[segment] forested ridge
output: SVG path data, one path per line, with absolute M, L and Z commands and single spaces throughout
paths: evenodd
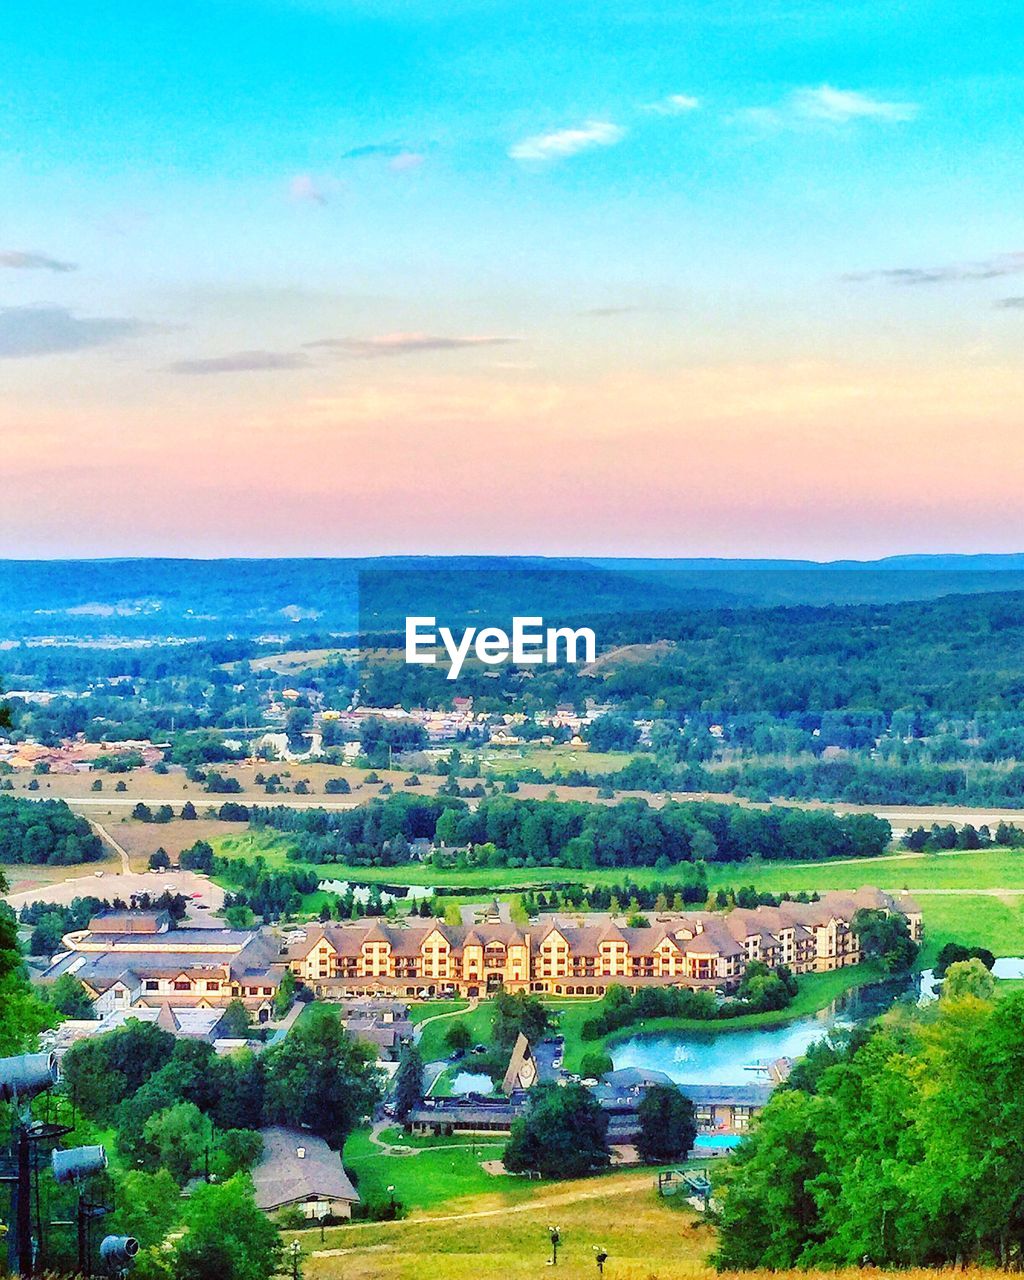
M 765 810 L 706 802 L 669 802 L 658 808 L 634 797 L 610 806 L 579 801 L 523 800 L 500 796 L 482 799 L 474 810 L 459 798 L 394 795 L 351 810 L 299 810 L 283 807 L 253 807 L 247 811 L 252 823 L 286 833 L 293 839 L 292 857 L 311 862 L 345 861 L 357 865 L 400 865 L 414 856 L 410 841 L 424 838 L 453 851 L 474 847 L 474 861 L 485 865 L 595 867 L 662 866 L 680 862 L 730 862 L 758 856 L 768 860 L 874 856 L 883 852 L 892 836 L 888 822 L 868 814 L 837 815 L 826 811 L 778 807 Z
M 717 1262 L 722 1269 L 809 1267 L 824 1269 L 851 1265 L 910 1266 L 972 1261 L 1018 1266 L 1024 1261 L 1024 1105 L 1020 1073 L 1024 1050 L 1024 991 L 993 1001 L 970 993 L 972 983 L 990 994 L 991 980 L 976 960 L 949 969 L 946 986 L 960 969 L 955 995 L 925 1009 L 902 1007 L 845 1040 L 817 1045 L 794 1070 L 790 1088 L 777 1090 L 750 1137 L 722 1171 L 717 1195 L 723 1201 Z

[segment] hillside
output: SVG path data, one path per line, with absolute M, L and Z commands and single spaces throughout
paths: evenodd
M 406 614 L 444 612 L 450 621 L 477 620 L 483 608 L 493 622 L 515 613 L 578 621 L 662 609 L 698 610 L 800 603 L 879 602 L 933 598 L 942 594 L 1016 590 L 1024 587 L 1024 556 L 914 556 L 871 562 L 752 561 L 494 557 L 423 557 L 185 560 L 178 559 L 0 560 L 0 637 L 60 636 L 122 639 L 276 634 L 314 630 L 331 633 L 400 627 Z

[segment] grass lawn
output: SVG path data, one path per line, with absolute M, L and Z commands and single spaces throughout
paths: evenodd
M 923 895 L 920 900 L 925 922 L 925 943 L 923 961 L 926 965 L 946 942 L 954 940 L 968 946 L 985 946 L 998 956 L 1024 956 L 1024 896 L 1002 899 L 988 894 Z
M 508 1176 L 493 1177 L 481 1168 L 480 1160 L 500 1159 L 506 1141 L 502 1138 L 480 1144 L 440 1141 L 409 1156 L 390 1155 L 370 1140 L 368 1130 L 361 1129 L 350 1135 L 344 1147 L 343 1158 L 346 1169 L 356 1177 L 360 1194 L 363 1200 L 388 1200 L 387 1186 L 394 1186 L 396 1199 L 409 1210 L 428 1210 L 443 1205 L 447 1212 L 453 1201 L 481 1193 L 497 1192 L 505 1203 L 513 1203 L 528 1198 L 538 1184 Z
M 712 1274 L 705 1261 L 715 1237 L 677 1197 L 659 1198 L 654 1188 L 656 1171 L 634 1169 L 591 1179 L 550 1184 L 490 1179 L 489 1190 L 444 1208 L 444 1214 L 462 1212 L 461 1220 L 432 1221 L 430 1217 L 328 1229 L 324 1248 L 345 1251 L 338 1257 L 321 1257 L 318 1233 L 295 1233 L 304 1250 L 303 1273 L 312 1280 L 532 1280 L 545 1271 L 550 1252 L 548 1226 L 557 1224 L 561 1237 L 557 1273 L 565 1280 L 595 1280 L 595 1245 L 610 1255 L 605 1274 L 614 1280 L 709 1280 Z M 405 1158 L 404 1165 L 414 1165 L 427 1157 Z
M 713 889 L 751 884 L 770 892 L 859 888 L 866 883 L 889 889 L 945 889 L 1024 888 L 1024 850 L 992 849 L 948 854 L 888 855 L 876 858 L 797 864 L 750 860 L 745 862 L 708 865 L 709 888 Z M 482 891 L 545 885 L 552 883 L 613 884 L 629 879 L 640 885 L 673 880 L 673 867 L 661 871 L 652 867 L 579 870 L 564 867 L 470 868 L 444 870 L 419 863 L 396 867 L 367 867 L 328 862 L 316 867 L 325 879 L 462 888 Z M 218 855 L 251 859 L 260 854 L 269 866 L 294 865 L 288 859 L 289 837 L 265 830 L 243 829 L 212 840 Z
M 493 1002 L 485 1001 L 460 1017 L 444 1017 L 425 1025 L 418 1045 L 424 1062 L 435 1061 L 447 1057 L 449 1052 L 445 1039 L 450 1028 L 458 1021 L 464 1022 L 468 1027 L 473 1044 L 489 1042 L 495 1009 Z M 414 1022 L 421 1022 L 438 1014 L 453 1013 L 468 1009 L 468 1001 L 436 1001 L 412 1007 L 412 1018 Z
M 913 856 L 893 856 L 808 864 L 793 864 L 752 861 L 729 864 L 712 864 L 707 868 L 711 889 L 754 883 L 758 889 L 775 892 L 823 889 L 855 889 L 867 883 L 886 889 L 920 888 L 943 889 L 1024 888 L 1024 851 L 999 849 L 945 854 L 924 854 Z
M 558 746 L 532 746 L 528 744 L 519 747 L 498 747 L 488 745 L 472 751 L 463 749 L 464 759 L 478 761 L 482 773 L 502 777 L 515 774 L 524 769 L 537 769 L 548 779 L 559 773 L 564 775 L 577 771 L 585 771 L 591 774 L 602 774 L 616 772 L 626 767 L 634 756 L 646 754 L 638 751 L 595 752 L 566 744 Z
M 382 1131 L 380 1138 L 390 1145 L 422 1150 L 451 1146 L 486 1147 L 490 1145 L 504 1145 L 504 1139 L 484 1138 L 466 1134 L 454 1134 L 445 1136 L 423 1135 L 407 1133 L 400 1127 L 396 1126 Z

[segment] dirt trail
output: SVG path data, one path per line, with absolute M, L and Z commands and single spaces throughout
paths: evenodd
M 101 840 L 114 850 L 120 856 L 123 874 L 130 874 L 132 870 L 128 853 L 125 849 L 110 833 L 103 825 L 94 819 L 89 818 L 88 820 Z

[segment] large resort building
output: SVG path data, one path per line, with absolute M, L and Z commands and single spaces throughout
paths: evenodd
M 82 982 L 99 1017 L 131 1008 L 224 1008 L 232 999 L 240 999 L 258 1022 L 271 1017 L 273 1000 L 287 967 L 281 952 L 281 940 L 265 929 L 171 928 L 167 914 L 130 911 L 96 916 L 85 929 L 64 936 L 64 950 L 42 975 L 42 981 L 52 981 L 66 972 Z
M 867 887 L 851 893 L 834 892 L 808 903 L 793 902 L 718 913 L 659 914 L 644 928 L 617 924 L 611 916 L 556 915 L 524 926 L 493 920 L 462 926 L 417 921 L 402 926 L 378 920 L 311 927 L 304 941 L 290 948 L 286 958 L 296 976 L 322 998 L 382 994 L 420 998 L 457 993 L 471 998 L 501 989 L 559 995 L 596 995 L 615 983 L 635 990 L 645 985 L 675 985 L 726 991 L 736 987 L 750 961 L 789 966 L 795 973 L 823 972 L 860 962 L 860 945 L 851 925 L 858 910 L 866 908 L 904 916 L 915 941 L 924 936 L 920 907 L 908 896 Z

